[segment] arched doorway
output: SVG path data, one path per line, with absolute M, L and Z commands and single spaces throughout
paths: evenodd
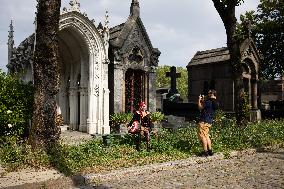
M 257 81 L 258 79 L 255 65 L 251 59 L 248 58 L 244 60 L 242 64 L 243 72 L 243 80 L 244 90 L 248 96 L 249 103 L 251 107 L 252 110 L 256 110 L 258 109 L 257 100 Z
M 87 118 L 88 112 L 87 102 L 88 100 L 86 95 L 88 87 L 88 71 L 89 63 L 88 48 L 82 35 L 78 31 L 71 27 L 67 27 L 59 32 L 59 45 L 60 67 L 60 80 L 58 99 L 58 105 L 60 108 L 64 123 L 69 125 L 70 128 L 74 130 L 86 131 Z
M 136 110 L 137 110 L 139 102 L 144 101 L 145 101 L 146 97 L 145 95 L 146 93 L 145 82 L 146 84 L 146 76 L 145 71 L 132 69 L 128 69 L 125 74 L 125 112 L 132 112 Z
M 108 80 L 107 76 L 108 72 L 108 61 L 106 48 L 108 50 L 108 35 L 107 30 L 103 39 L 101 35 L 96 27 L 86 16 L 75 10 L 75 11 L 66 12 L 61 15 L 59 23 L 59 50 L 61 63 L 60 64 L 60 88 L 59 92 L 58 103 L 64 113 L 63 118 L 66 117 L 66 123 L 69 123 L 69 128 L 89 133 L 90 134 L 109 134 L 110 130 L 109 123 L 109 110 L 108 106 L 109 102 L 109 97 Z

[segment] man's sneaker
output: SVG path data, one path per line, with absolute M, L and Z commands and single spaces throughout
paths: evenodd
M 200 153 L 199 156 L 202 157 L 208 157 L 209 155 L 207 151 L 204 151 Z
M 214 154 L 212 150 L 208 150 L 208 154 L 209 156 L 213 156 L 213 154 Z

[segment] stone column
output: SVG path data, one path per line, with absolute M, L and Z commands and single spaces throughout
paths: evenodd
M 251 106 L 252 104 L 252 110 L 256 110 L 258 109 L 257 100 L 257 80 L 253 79 L 251 81 L 251 93 L 252 101 Z
M 70 112 L 70 125 L 71 129 L 75 130 L 79 129 L 77 127 L 78 122 L 77 117 L 78 119 L 78 105 L 77 90 L 78 92 L 77 88 L 71 87 L 70 86 L 69 92 L 69 96 Z
M 109 60 L 106 60 L 103 65 L 103 84 L 104 88 L 103 89 L 103 104 L 102 117 L 103 121 L 102 130 L 102 134 L 110 134 L 109 117 L 109 97 L 110 91 L 108 87 L 108 68 Z
M 248 97 L 249 103 L 251 106 L 252 108 L 252 89 L 251 82 L 251 78 L 248 78 Z
M 80 91 L 80 122 L 79 131 L 86 132 L 87 132 L 87 124 L 88 102 L 88 92 L 87 88 L 81 88 Z
M 103 125 L 102 134 L 110 134 L 109 118 L 109 93 L 110 93 L 109 89 L 104 89 L 104 96 L 103 94 L 104 100 L 103 99 L 104 105 L 104 109 L 103 114 L 104 118 L 103 119 L 104 121 Z
M 252 79 L 251 82 L 252 101 L 252 105 L 251 116 L 250 114 L 251 118 L 251 121 L 260 121 L 261 119 L 261 113 L 259 109 L 258 110 L 257 99 L 257 81 L 256 79 Z
M 114 113 L 124 112 L 123 107 L 124 100 L 123 97 L 123 90 L 125 86 L 124 85 L 125 74 L 122 68 L 123 67 L 118 64 L 115 64 L 114 67 Z
M 99 88 L 99 84 L 96 71 L 96 67 L 95 62 L 96 64 L 95 54 L 90 54 L 89 67 L 89 75 L 88 94 L 88 104 L 89 102 L 88 110 L 87 129 L 87 133 L 92 134 L 97 134 L 98 128 L 98 121 L 97 123 L 98 118 L 97 113 L 98 115 L 98 106 Z
M 148 91 L 149 89 L 149 93 L 148 106 L 148 110 L 151 112 L 155 112 L 156 110 L 156 74 L 155 70 L 151 70 L 151 72 L 149 74 L 149 78 L 148 80 L 149 82 L 148 87 L 149 85 Z

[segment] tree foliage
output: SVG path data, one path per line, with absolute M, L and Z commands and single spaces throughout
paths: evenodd
M 0 138 L 4 136 L 12 137 L 10 136 L 21 137 L 26 136 L 29 128 L 29 121 L 32 117 L 33 99 L 33 88 L 31 84 L 26 84 L 15 78 L 10 75 L 7 75 L 0 70 Z
M 263 60 L 260 64 L 260 74 L 263 79 L 273 79 L 284 74 L 284 0 L 261 0 L 258 6 L 257 12 L 252 11 L 246 12 L 246 14 L 241 16 L 241 22 L 248 20 L 252 23 L 252 36 L 254 39 L 258 48 L 263 56 Z M 241 26 L 239 30 L 244 30 Z
M 186 69 L 181 67 L 177 67 L 177 73 L 181 73 L 181 77 L 179 78 L 177 78 L 177 88 L 180 94 L 182 99 L 185 100 L 187 99 L 188 87 L 188 74 Z M 168 77 L 166 77 L 166 72 L 170 72 L 170 66 L 165 65 L 163 66 L 158 66 L 156 74 L 157 72 L 156 84 L 157 88 L 170 88 L 170 78 Z

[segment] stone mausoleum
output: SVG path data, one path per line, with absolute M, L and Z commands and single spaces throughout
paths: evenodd
M 62 115 L 64 123 L 72 129 L 93 134 L 110 134 L 109 117 L 110 113 L 131 112 L 137 107 L 139 101 L 144 101 L 148 103 L 150 111 L 155 111 L 156 107 L 156 88 L 155 84 L 156 72 L 160 51 L 152 46 L 151 42 L 142 21 L 140 17 L 140 8 L 138 0 L 132 0 L 130 10 L 130 14 L 126 22 L 109 29 L 109 17 L 106 13 L 104 24 L 96 24 L 95 21 L 88 18 L 86 13 L 81 12 L 79 3 L 75 0 L 71 0 L 69 9 L 64 7 L 60 17 L 59 30 L 59 37 L 60 87 L 57 99 L 57 112 Z M 21 74 L 21 79 L 27 82 L 33 82 L 33 56 L 36 40 L 36 33 L 25 39 L 18 47 L 14 47 L 13 30 L 13 26 L 11 21 L 8 43 L 8 72 L 12 74 L 17 73 Z
M 187 66 L 188 74 L 189 87 L 188 96 L 189 102 L 197 102 L 199 94 L 207 94 L 208 90 L 213 89 L 217 90 L 217 97 L 220 103 L 220 107 L 223 111 L 230 112 L 234 112 L 234 83 L 230 58 L 229 51 L 227 47 L 203 51 L 198 51 L 191 60 Z M 254 43 L 251 38 L 248 38 L 242 42 L 240 46 L 242 66 L 243 70 L 243 80 L 245 91 L 248 95 L 249 101 L 252 111 L 252 119 L 260 119 L 260 113 L 258 105 L 258 89 L 257 85 L 258 81 L 259 63 L 261 59 L 257 49 Z

